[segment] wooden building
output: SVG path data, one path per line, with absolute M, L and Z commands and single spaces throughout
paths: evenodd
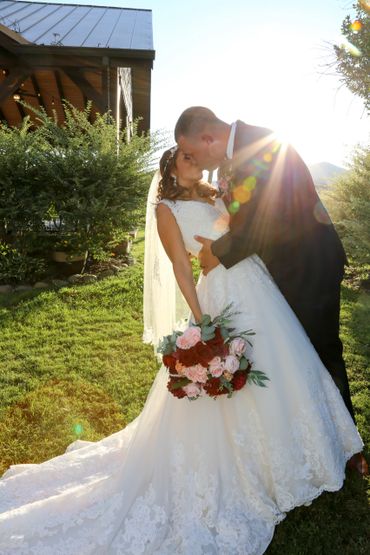
M 26 114 L 34 115 L 16 100 L 22 99 L 34 107 L 44 107 L 49 116 L 55 110 L 61 123 L 64 119 L 62 99 L 66 99 L 79 109 L 84 109 L 88 100 L 92 101 L 93 113 L 111 110 L 114 117 L 124 126 L 129 128 L 134 118 L 141 117 L 140 130 L 150 129 L 150 104 L 151 72 L 155 55 L 153 48 L 152 15 L 150 10 L 36 2 L 15 0 L 1 0 L 0 5 L 0 120 L 6 120 L 10 126 L 18 125 Z

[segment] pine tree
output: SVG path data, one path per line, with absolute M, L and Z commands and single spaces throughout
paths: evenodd
M 370 149 L 365 147 L 358 147 L 354 153 L 351 165 L 350 171 L 338 177 L 330 189 L 323 196 L 323 200 L 342 239 L 349 257 L 359 264 L 370 263 Z

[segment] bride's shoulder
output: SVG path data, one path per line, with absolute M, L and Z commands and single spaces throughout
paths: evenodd
M 162 199 L 157 203 L 157 212 L 160 206 L 165 207 L 166 207 L 172 211 L 175 215 L 179 212 L 181 203 L 178 200 Z M 166 210 L 166 209 L 167 208 L 163 209 Z
M 173 205 L 174 203 L 175 202 L 169 199 L 162 199 L 158 201 L 157 206 L 164 205 L 164 206 L 168 206 L 170 209 Z

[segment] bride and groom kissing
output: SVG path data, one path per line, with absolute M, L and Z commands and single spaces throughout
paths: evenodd
M 192 107 L 182 112 L 175 129 L 175 138 L 180 149 L 190 157 L 201 169 L 214 170 L 219 167 L 219 182 L 224 189 L 231 216 L 230 231 L 215 241 L 202 237 L 195 237 L 204 246 L 199 254 L 201 266 L 205 275 L 220 263 L 226 268 L 230 268 L 245 258 L 255 253 L 262 259 L 280 290 L 298 318 L 323 363 L 336 383 L 352 419 L 356 422 L 350 394 L 347 374 L 342 354 L 343 348 L 339 335 L 340 299 L 340 287 L 347 259 L 342 244 L 330 219 L 318 195 L 309 170 L 299 155 L 291 145 L 281 144 L 271 130 L 237 121 L 229 125 L 221 120 L 209 109 L 202 107 Z M 368 474 L 367 464 L 362 454 L 356 454 L 348 463 L 348 467 L 356 469 L 361 474 Z
M 169 370 L 162 363 L 140 414 L 125 428 L 96 442 L 78 440 L 67 447 L 66 453 L 39 464 L 12 465 L 0 479 L 0 555 L 37 555 L 55 553 L 63 555 L 212 555 L 263 555 L 273 538 L 275 527 L 295 506 L 308 505 L 324 491 L 338 491 L 343 486 L 346 464 L 364 476 L 368 471 L 362 452 L 363 443 L 356 426 L 339 336 L 339 312 L 340 288 L 346 257 L 340 241 L 318 197 L 307 168 L 293 148 L 279 143 L 269 130 L 236 121 L 230 126 L 205 107 L 193 107 L 182 112 L 175 129 L 176 146 L 164 152 L 148 194 L 145 240 L 144 297 L 144 338 L 157 346 L 162 335 L 172 332 L 176 317 L 176 282 L 191 311 L 193 323 L 200 322 L 205 314 L 215 318 L 231 303 L 236 308 L 231 325 L 238 333 L 250 328 L 255 331 L 249 356 L 256 368 L 269 376 L 268 388 L 248 384 L 231 396 L 202 396 L 196 401 L 174 397 L 168 390 Z M 221 192 L 202 180 L 202 170 L 218 168 Z M 195 286 L 189 254 L 199 257 L 202 272 Z

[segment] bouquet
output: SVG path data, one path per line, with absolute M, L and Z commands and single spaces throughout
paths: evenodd
M 231 318 L 236 312 L 231 312 L 231 305 L 228 305 L 221 314 L 212 320 L 209 315 L 203 315 L 201 322 L 197 324 L 193 324 L 184 331 L 175 331 L 170 335 L 163 338 L 157 350 L 163 355 L 163 363 L 169 370 L 168 390 L 177 398 L 186 398 L 193 400 L 205 395 L 215 398 L 220 395 L 226 394 L 230 398 L 234 391 L 240 390 L 249 382 L 262 387 L 266 386 L 265 381 L 269 379 L 264 372 L 252 369 L 252 363 L 247 356 L 248 345 L 253 346 L 247 337 L 255 334 L 252 330 L 235 333 L 235 329 L 229 326 Z

